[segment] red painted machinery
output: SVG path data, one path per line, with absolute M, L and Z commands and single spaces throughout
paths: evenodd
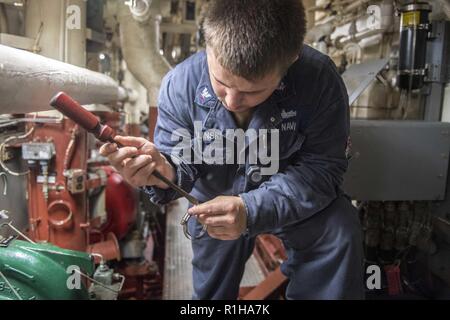
M 114 233 L 118 240 L 122 240 L 128 233 L 135 223 L 137 210 L 137 192 L 127 183 L 126 183 L 122 176 L 116 172 L 112 167 L 103 167 L 108 176 L 106 187 L 106 201 L 107 221 L 101 228 L 102 233 L 107 234 L 111 232 Z
M 37 242 L 50 242 L 60 247 L 75 250 L 96 253 L 103 256 L 105 260 L 120 259 L 120 252 L 117 240 L 112 233 L 97 243 L 92 244 L 90 240 L 90 233 L 91 225 L 89 211 L 89 191 L 105 184 L 97 173 L 90 173 L 91 169 L 88 165 L 88 138 L 85 131 L 69 119 L 62 119 L 56 123 L 47 123 L 41 124 L 33 123 L 28 126 L 28 130 L 32 132 L 29 137 L 29 142 L 22 144 L 22 156 L 28 163 L 30 170 L 30 175 L 28 181 L 28 198 L 30 229 L 30 237 Z

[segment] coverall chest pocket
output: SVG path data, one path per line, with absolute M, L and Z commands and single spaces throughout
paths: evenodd
M 257 188 L 263 183 L 271 178 L 272 175 L 282 172 L 294 161 L 293 156 L 296 152 L 300 151 L 305 139 L 304 135 L 296 133 L 287 137 L 280 136 L 278 141 L 272 141 L 268 151 L 265 159 L 259 159 L 260 163 L 255 166 L 250 165 L 247 170 L 247 179 L 251 189 Z M 253 178 L 257 176 L 257 179 Z
M 197 161 L 197 163 L 202 163 L 210 165 L 219 165 L 230 164 L 227 161 L 227 157 L 226 142 L 221 133 L 212 131 L 207 133 L 202 137 L 195 137 L 192 139 L 191 146 L 194 156 L 193 160 Z

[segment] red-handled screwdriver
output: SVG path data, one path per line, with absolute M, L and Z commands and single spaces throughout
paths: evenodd
M 64 92 L 60 92 L 52 98 L 50 102 L 50 105 L 83 128 L 94 135 L 99 141 L 106 142 L 115 143 L 119 148 L 124 146 L 122 144 L 114 140 L 116 133 L 111 127 L 101 124 L 96 116 L 82 107 L 78 102 Z M 199 205 L 199 201 L 194 197 L 164 176 L 156 170 L 152 174 L 157 178 L 184 197 L 190 202 L 195 205 Z

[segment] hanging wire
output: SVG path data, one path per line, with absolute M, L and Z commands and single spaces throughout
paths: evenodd
M 0 155 L 4 153 L 4 149 L 7 143 L 11 142 L 11 141 L 24 139 L 31 135 L 34 131 L 34 127 L 32 127 L 26 134 L 19 136 L 11 136 L 4 140 L 0 145 Z M 30 170 L 28 170 L 24 172 L 16 172 L 8 168 L 0 156 L 0 165 L 6 173 L 7 173 L 13 176 L 24 176 L 28 174 Z
M 8 280 L 0 270 L 0 277 L 2 277 L 5 282 L 12 291 L 16 297 L 20 300 L 24 300 L 23 299 L 18 293 Z

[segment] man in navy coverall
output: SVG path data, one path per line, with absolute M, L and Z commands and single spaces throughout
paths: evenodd
M 346 149 L 349 132 L 349 112 L 348 99 L 343 82 L 330 58 L 303 44 L 305 29 L 304 8 L 299 0 L 212 0 L 206 12 L 203 28 L 207 51 L 195 54 L 168 73 L 163 80 L 158 103 L 159 111 L 154 145 L 143 138 L 119 137 L 115 139 L 127 146 L 118 150 L 116 144 L 105 144 L 100 150 L 131 185 L 144 188 L 155 204 L 166 204 L 180 196 L 151 174 L 156 169 L 202 202 L 188 210 L 193 217 L 189 222 L 190 234 L 198 234 L 204 224 L 209 232 L 201 238 L 192 240 L 194 299 L 237 299 L 245 263 L 253 251 L 256 235 L 264 233 L 274 234 L 283 241 L 288 258 L 282 265 L 282 271 L 290 280 L 285 294 L 288 299 L 360 299 L 364 297 L 362 238 L 356 210 L 341 189 L 344 174 L 347 168 Z M 272 174 L 262 175 L 265 164 L 248 160 L 222 163 L 193 161 L 182 155 L 178 146 L 180 140 L 188 134 L 194 140 L 212 129 L 215 134 L 201 136 L 200 153 L 205 152 L 212 140 L 222 139 L 229 129 L 258 132 L 262 129 L 278 131 L 278 170 Z M 254 142 L 249 134 L 245 148 Z

